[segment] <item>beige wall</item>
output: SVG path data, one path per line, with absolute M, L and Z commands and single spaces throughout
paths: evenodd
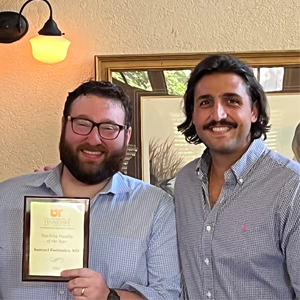
M 31 2 L 25 9 L 23 13 L 30 25 L 29 31 L 23 39 L 13 44 L 0 44 L 0 181 L 10 177 L 32 171 L 35 167 L 57 163 L 59 159 L 57 148 L 60 132 L 60 125 L 62 110 L 67 93 L 83 81 L 94 76 L 94 55 L 123 54 L 138 54 L 194 52 L 275 50 L 300 49 L 300 0 L 204 0 L 84 0 L 51 0 L 54 19 L 71 43 L 67 60 L 56 65 L 45 65 L 33 59 L 30 50 L 29 38 L 34 37 L 49 15 L 47 5 L 41 1 Z M 1 0 L 0 11 L 10 10 L 18 11 L 26 0 Z

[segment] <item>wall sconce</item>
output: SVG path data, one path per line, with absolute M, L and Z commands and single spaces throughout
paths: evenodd
M 56 22 L 52 18 L 52 9 L 50 3 L 46 0 L 41 0 L 48 4 L 50 11 L 50 17 L 43 27 L 38 33 L 39 35 L 31 39 L 30 41 L 34 58 L 43 63 L 52 64 L 60 62 L 66 58 L 67 53 L 70 42 L 61 35 L 65 35 L 58 28 Z M 29 25 L 26 19 L 22 14 L 24 7 L 30 2 L 35 0 L 27 0 L 21 8 L 19 13 L 8 11 L 0 12 L 0 43 L 12 43 L 22 38 L 27 33 Z

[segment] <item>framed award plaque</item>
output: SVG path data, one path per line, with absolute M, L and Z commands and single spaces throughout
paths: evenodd
M 90 198 L 84 198 L 44 197 L 28 196 L 24 196 L 24 203 L 23 247 L 22 281 L 69 281 L 70 278 L 61 277 L 60 274 L 63 270 L 88 267 L 89 243 L 89 216 Z

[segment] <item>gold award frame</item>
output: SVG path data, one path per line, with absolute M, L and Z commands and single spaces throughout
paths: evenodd
M 64 278 L 60 276 L 61 270 L 88 267 L 89 245 L 89 205 L 90 199 L 86 198 L 43 197 L 35 196 L 24 196 L 23 249 L 22 281 L 67 281 L 71 278 Z

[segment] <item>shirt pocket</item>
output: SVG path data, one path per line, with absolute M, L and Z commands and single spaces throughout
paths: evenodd
M 241 251 L 241 255 L 243 255 L 246 259 L 259 261 L 260 259 L 265 260 L 264 254 L 268 252 L 271 256 L 276 247 L 274 237 L 274 228 L 272 228 L 272 222 L 265 220 L 258 223 L 241 224 L 237 227 L 236 234 L 236 238 L 235 242 Z

